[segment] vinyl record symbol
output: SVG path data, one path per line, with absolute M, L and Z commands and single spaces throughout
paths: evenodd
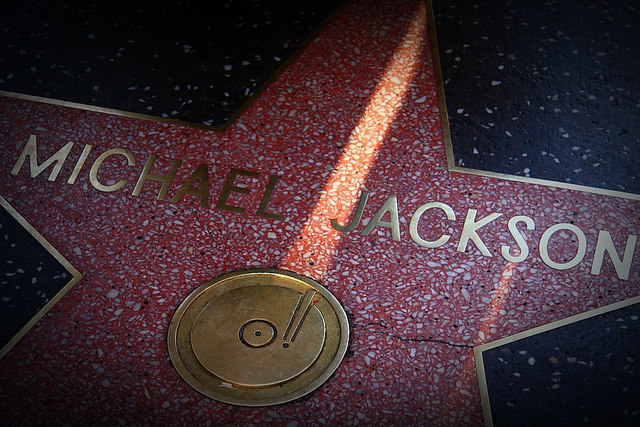
M 281 403 L 298 398 L 320 386 L 337 368 L 345 354 L 349 333 L 346 315 L 337 300 L 324 288 L 312 280 L 294 273 L 280 270 L 246 270 L 221 276 L 195 290 L 178 308 L 170 324 L 168 339 L 170 357 L 176 369 L 187 382 L 202 393 L 221 401 L 240 405 L 257 406 Z

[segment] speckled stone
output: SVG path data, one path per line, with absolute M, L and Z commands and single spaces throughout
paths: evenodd
M 98 1 L 90 2 L 75 0 L 59 3 L 7 0 L 0 7 L 0 90 L 2 90 L 212 126 L 221 126 L 259 89 L 331 13 L 340 1 L 240 1 L 236 0 L 216 1 Z
M 494 426 L 539 425 L 569 426 L 584 425 L 636 426 L 640 421 L 640 372 L 638 365 L 640 358 L 640 304 L 635 304 L 512 342 L 483 352 L 483 358 Z
M 636 148 L 640 143 L 640 132 L 635 124 L 640 114 L 640 85 L 637 74 L 640 65 L 638 28 L 640 24 L 640 7 L 628 1 L 577 1 L 515 2 L 502 0 L 454 2 L 434 0 L 433 4 L 446 97 L 456 164 L 464 167 L 640 194 L 640 153 Z
M 0 206 L 0 251 L 2 255 L 0 265 L 0 323 L 2 327 L 0 331 L 0 349 L 4 347 L 49 301 L 69 283 L 73 276 L 53 255 L 2 206 Z
M 479 425 L 483 419 L 473 357 L 474 346 L 638 295 L 640 272 L 637 253 L 624 280 L 606 255 L 599 274 L 590 274 L 599 230 L 608 230 L 620 256 L 629 236 L 640 233 L 639 201 L 448 171 L 424 1 L 354 0 L 345 5 L 332 22 L 224 133 L 0 97 L 0 178 L 2 195 L 83 274 L 83 278 L 0 362 L 0 419 L 1 423 L 217 425 Z M 167 353 L 166 336 L 170 319 L 180 302 L 198 286 L 223 273 L 250 268 L 281 268 L 311 277 L 330 289 L 350 317 L 351 339 L 347 355 L 331 379 L 313 393 L 297 401 L 273 407 L 237 407 L 213 401 L 188 386 L 173 369 Z M 553 269 L 540 258 L 540 241 L 546 230 L 558 223 L 574 225 L 584 233 L 585 254 L 573 268 Z M 30 135 L 36 135 L 40 163 L 71 141 L 75 143 L 56 181 L 48 181 L 53 165 L 32 179 L 27 161 L 15 174 L 11 173 Z M 500 247 L 517 248 L 507 222 L 516 215 L 527 215 L 535 221 L 535 230 L 520 229 L 531 251 L 522 262 L 506 261 Z M 157 155 L 152 173 L 166 174 L 175 159 L 183 159 L 163 201 L 157 198 L 161 183 L 146 181 L 138 196 L 131 194 L 149 156 Z M 578 236 L 561 229 L 550 238 L 549 257 L 562 264 L 576 257 Z M 90 180 L 91 166 L 104 152 L 117 148 L 130 150 L 135 166 L 120 153 L 107 158 L 94 175 L 106 187 L 127 180 L 119 190 L 100 192 Z M 197 195 L 203 180 L 193 180 L 188 192 L 170 202 L 201 163 L 208 166 L 208 201 Z M 337 231 L 330 220 L 344 226 L 352 219 L 363 190 L 369 194 L 360 222 L 350 231 Z M 249 193 L 233 192 L 225 202 L 220 193 L 232 169 L 254 172 L 238 175 L 235 182 Z M 442 209 L 429 209 L 411 226 L 415 211 L 430 201 L 447 204 L 455 215 L 450 220 Z M 266 188 L 274 176 L 278 179 L 265 211 L 286 220 L 258 215 Z M 87 143 L 93 146 L 74 183 L 68 183 Z M 468 241 L 461 242 L 465 222 L 475 223 L 487 220 Z M 426 241 L 451 236 L 441 247 L 429 248 L 415 243 L 411 233 Z M 239 213 L 219 208 L 231 205 L 245 210 Z

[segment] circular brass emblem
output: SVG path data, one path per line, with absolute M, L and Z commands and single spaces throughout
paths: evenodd
M 311 279 L 288 271 L 259 269 L 234 272 L 218 277 L 199 287 L 182 302 L 171 320 L 168 336 L 169 355 L 176 369 L 183 379 L 200 392 L 217 400 L 237 405 L 260 406 L 284 403 L 300 397 L 317 388 L 331 376 L 343 359 L 348 344 L 349 330 L 346 314 L 336 298 L 326 289 Z

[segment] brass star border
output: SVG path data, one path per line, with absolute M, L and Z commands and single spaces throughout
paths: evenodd
M 349 0 L 345 0 L 334 9 L 282 63 L 271 75 L 268 79 L 255 89 L 254 93 L 244 101 L 228 120 L 221 125 L 212 126 L 204 124 L 175 119 L 167 118 L 149 114 L 144 114 L 111 108 L 75 102 L 0 90 L 0 96 L 17 99 L 54 105 L 101 113 L 124 117 L 133 118 L 206 130 L 224 133 L 262 94 L 298 57 L 306 48 L 334 19 L 343 9 Z
M 4 197 L 0 196 L 0 207 L 4 209 L 63 267 L 70 273 L 71 277 L 69 281 L 54 295 L 50 299 L 4 346 L 0 350 L 0 359 L 2 359 L 15 345 L 19 340 L 23 338 L 32 327 L 61 299 L 69 292 L 74 285 L 80 281 L 82 274 L 66 260 L 62 254 L 57 250 L 19 213 L 14 209 Z
M 427 17 L 430 45 L 436 82 L 443 138 L 444 139 L 448 171 L 495 178 L 499 179 L 526 183 L 603 195 L 635 200 L 640 200 L 640 194 L 612 190 L 595 187 L 567 183 L 537 178 L 533 178 L 497 172 L 480 170 L 457 166 L 454 157 L 451 133 L 447 111 L 443 77 L 442 72 L 438 47 L 432 0 L 425 0 L 427 4 Z
M 515 342 L 519 340 L 537 335 L 559 328 L 614 311 L 640 303 L 640 296 L 638 296 L 575 315 L 537 327 L 487 343 L 476 346 L 473 350 L 476 369 L 479 385 L 482 408 L 485 426 L 490 427 L 494 426 L 492 416 L 488 386 L 483 357 L 483 352 Z

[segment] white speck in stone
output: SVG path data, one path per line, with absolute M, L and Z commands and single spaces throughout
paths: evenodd
M 491 83 L 492 86 L 497 86 L 501 84 L 502 82 L 498 80 L 492 80 Z
M 224 70 L 226 71 L 230 71 L 232 69 L 232 65 L 228 64 L 224 66 Z
M 493 110 L 488 107 L 485 107 L 486 112 L 490 114 L 493 114 Z
M 528 364 L 532 366 L 535 364 L 535 359 L 534 357 L 530 357 L 528 360 Z
M 526 174 L 530 173 L 530 168 L 526 168 L 522 171 Z
M 105 296 L 108 298 L 112 298 L 110 299 L 116 298 L 119 293 L 120 292 L 116 289 L 113 289 L 109 291 L 109 293 Z
M 464 113 L 464 109 L 462 108 L 460 108 L 456 110 L 457 115 L 458 114 L 460 114 Z
M 424 97 L 421 97 L 415 100 L 415 103 L 424 103 L 426 101 L 427 97 L 426 96 L 422 96 Z
M 591 165 L 594 167 L 599 167 L 600 165 L 600 163 L 598 162 L 594 163 Z
M 108 379 L 104 379 L 101 383 L 104 387 L 108 387 L 110 385 L 110 381 Z
M 477 148 L 474 147 L 473 150 L 473 154 L 479 154 L 479 150 L 478 152 Z
M 506 131 L 505 131 L 505 134 L 510 137 L 514 136 L 510 133 L 512 132 Z
M 116 310 L 115 309 L 114 314 L 115 316 L 119 316 L 123 311 L 123 309 L 121 308 Z
M 521 374 L 518 372 L 514 372 L 513 375 L 517 377 L 521 377 Z
M 459 56 L 458 56 L 453 59 L 457 62 L 460 62 L 461 61 L 461 57 Z
M 250 62 L 245 60 L 243 62 L 242 60 L 242 65 L 245 66 L 251 65 L 250 64 Z
M 281 60 L 281 58 L 277 56 L 274 56 L 273 59 L 278 62 L 282 61 Z
M 268 238 L 272 239 L 276 239 L 277 237 L 276 233 L 272 232 L 268 232 L 267 235 Z

